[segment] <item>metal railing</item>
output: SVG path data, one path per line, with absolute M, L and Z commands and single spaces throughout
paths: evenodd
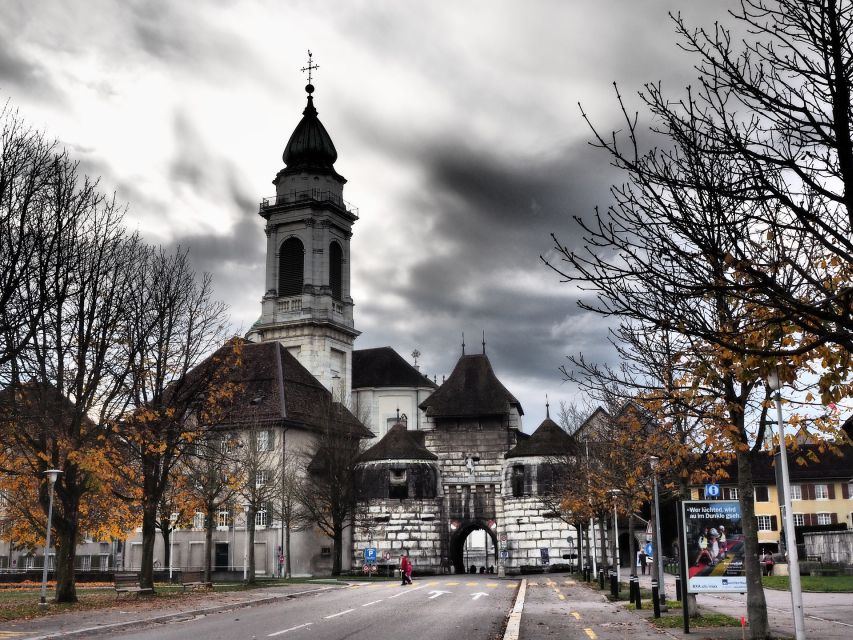
M 290 192 L 290 193 L 263 198 L 260 203 L 260 210 L 264 210 L 271 207 L 290 204 L 297 204 L 305 202 L 309 202 L 328 203 L 346 211 L 357 218 L 358 216 L 358 209 L 350 204 L 337 194 L 329 190 L 311 189 L 310 190 Z

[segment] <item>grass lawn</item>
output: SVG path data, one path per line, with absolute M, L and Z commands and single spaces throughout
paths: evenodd
M 94 587 L 78 584 L 77 589 L 78 603 L 58 604 L 52 603 L 55 585 L 49 585 L 47 595 L 50 605 L 46 607 L 39 607 L 40 587 L 8 588 L 0 589 L 0 623 L 15 620 L 26 619 L 72 611 L 79 611 L 114 607 L 135 608 L 158 607 L 170 601 L 203 600 L 210 591 L 184 591 L 180 585 L 174 585 L 157 583 L 155 594 L 150 596 L 138 596 L 133 594 L 117 595 L 111 585 Z M 214 593 L 233 592 L 281 585 L 310 583 L 310 579 L 298 578 L 289 580 L 281 579 L 258 580 L 257 584 L 248 586 L 238 583 L 216 583 Z
M 853 592 L 853 576 L 801 576 L 801 584 L 803 592 Z M 790 581 L 788 576 L 763 576 L 762 581 L 765 588 L 781 590 L 790 590 Z
M 740 619 L 725 614 L 715 613 L 707 613 L 695 618 L 691 618 L 690 623 L 691 629 L 695 627 L 737 627 L 741 626 Z M 668 628 L 681 628 L 683 624 L 683 619 L 679 608 L 677 611 L 678 615 L 663 615 L 659 618 L 649 618 L 649 621 L 657 627 Z

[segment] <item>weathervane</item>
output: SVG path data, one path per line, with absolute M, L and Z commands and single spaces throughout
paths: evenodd
M 309 49 L 308 54 L 309 59 L 306 67 L 301 68 L 302 72 L 308 71 L 308 85 L 311 86 L 312 80 L 312 71 L 319 69 L 319 65 L 313 64 L 312 58 L 313 54 Z

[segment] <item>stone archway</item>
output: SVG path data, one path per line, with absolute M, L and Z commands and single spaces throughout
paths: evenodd
M 464 555 L 465 541 L 472 532 L 476 530 L 482 530 L 486 532 L 491 542 L 492 548 L 489 558 L 489 564 L 497 568 L 498 562 L 498 549 L 497 538 L 494 532 L 484 522 L 476 521 L 468 521 L 461 524 L 451 535 L 449 543 L 449 561 L 453 565 L 455 573 L 467 573 L 467 568 L 465 565 Z

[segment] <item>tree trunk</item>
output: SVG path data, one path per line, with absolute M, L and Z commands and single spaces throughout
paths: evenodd
M 608 564 L 608 557 L 606 540 L 606 536 L 604 524 L 604 519 L 599 515 L 598 521 L 601 551 L 601 566 L 605 568 Z
M 149 588 L 153 589 L 154 584 L 153 575 L 153 563 L 154 549 L 156 537 L 156 521 L 157 507 L 156 502 L 145 500 L 143 504 L 142 529 L 142 543 L 141 558 L 140 579 L 139 583 L 142 588 Z
M 630 511 L 628 521 L 628 531 L 629 553 L 630 576 L 637 576 L 637 560 L 636 539 L 634 535 L 634 522 L 635 518 L 634 513 Z
M 56 590 L 55 597 L 57 603 L 70 603 L 77 602 L 75 576 L 77 528 L 73 523 L 71 527 L 67 525 L 57 529 L 57 537 L 55 565 Z M 48 556 L 43 560 L 48 563 Z
M 758 546 L 754 504 L 754 489 L 751 465 L 752 451 L 739 451 L 737 453 L 738 479 L 738 492 L 741 510 L 744 545 L 744 565 L 747 584 L 747 615 L 749 623 L 750 635 L 751 640 L 763 640 L 770 637 L 770 632 L 765 597 L 761 577 L 761 569 L 758 559 Z
M 285 527 L 285 577 L 289 579 L 292 577 L 291 559 L 291 536 L 290 525 L 289 521 Z
M 213 507 L 208 503 L 205 518 L 204 564 L 204 580 L 208 583 L 212 583 L 212 560 L 213 516 Z
M 342 556 L 343 548 L 342 550 L 343 527 L 336 526 L 334 530 L 333 541 L 333 557 L 332 576 L 338 576 L 341 574 L 342 562 Z
M 255 517 L 254 510 L 250 509 L 247 513 L 247 528 L 246 532 L 248 537 L 247 544 L 248 566 L 246 584 L 254 584 L 256 579 L 255 576 L 255 559 L 254 550 L 255 528 Z

